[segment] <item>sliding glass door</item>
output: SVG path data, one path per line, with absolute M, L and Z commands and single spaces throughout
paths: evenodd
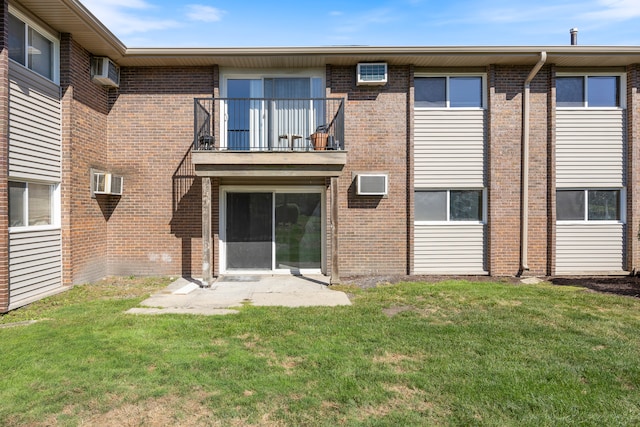
M 322 78 L 313 77 L 268 77 L 270 78 L 250 79 L 237 78 L 227 80 L 227 98 L 224 115 L 226 128 L 227 148 L 231 150 L 255 150 L 304 149 L 310 144 L 307 139 L 318 124 L 323 124 L 324 110 Z
M 318 192 L 226 192 L 226 228 L 226 270 L 282 270 L 295 271 L 320 269 L 322 260 L 322 194 Z
M 265 269 L 270 270 L 272 266 L 272 253 L 273 193 L 227 193 L 227 202 L 226 247 L 227 269 Z
M 319 269 L 321 265 L 321 193 L 276 193 L 275 198 L 275 244 L 276 248 L 275 261 L 276 269 Z

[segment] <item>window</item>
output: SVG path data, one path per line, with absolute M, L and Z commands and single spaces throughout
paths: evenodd
M 57 68 L 57 40 L 53 37 L 33 27 L 25 20 L 11 13 L 9 13 L 9 55 L 10 59 L 53 81 L 58 78 Z
M 621 194 L 621 190 L 599 189 L 593 189 L 581 190 L 558 190 L 556 194 L 557 210 L 557 221 L 621 221 L 621 202 L 622 198 Z
M 557 107 L 589 107 L 593 108 L 612 107 L 621 107 L 620 92 L 620 76 L 614 76 L 586 75 L 584 76 L 564 76 L 556 78 L 556 101 Z
M 479 222 L 483 221 L 484 214 L 484 199 L 483 190 L 439 190 L 435 191 L 415 191 L 415 221 L 466 221 Z
M 39 226 L 56 225 L 57 221 L 56 214 L 56 209 L 57 185 L 27 182 L 9 181 L 9 223 L 10 227 L 24 227 Z
M 438 108 L 482 108 L 484 104 L 483 99 L 483 78 L 480 76 L 445 76 L 441 77 L 416 77 L 414 81 L 415 91 L 415 107 Z

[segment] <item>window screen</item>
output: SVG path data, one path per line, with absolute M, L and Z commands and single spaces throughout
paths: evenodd
M 9 227 L 16 227 L 25 226 L 25 205 L 26 183 L 20 182 L 9 182 Z
M 584 81 L 583 77 L 558 77 L 556 80 L 556 103 L 558 107 L 582 107 L 584 104 Z
M 416 78 L 414 82 L 415 88 L 415 107 L 446 107 L 446 77 L 427 77 L 425 78 Z
M 447 191 L 417 191 L 415 194 L 415 221 L 447 221 Z
M 51 224 L 51 185 L 31 183 L 28 184 L 28 208 L 29 226 L 46 225 Z
M 26 65 L 25 60 L 26 57 L 25 52 L 26 45 L 25 34 L 25 25 L 21 20 L 10 14 L 9 17 L 9 23 L 8 27 L 9 33 L 9 58 L 23 65 Z
M 585 192 L 582 190 L 561 190 L 556 192 L 557 212 L 557 220 L 584 220 L 585 210 Z

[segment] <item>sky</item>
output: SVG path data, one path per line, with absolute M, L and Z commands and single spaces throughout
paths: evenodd
M 365 0 L 325 0 L 317 2 L 285 0 L 265 1 L 243 0 L 79 0 L 128 47 L 274 47 L 362 45 L 373 46 L 554 46 L 570 44 L 570 28 L 578 27 L 578 45 L 605 45 L 640 46 L 640 0 Z

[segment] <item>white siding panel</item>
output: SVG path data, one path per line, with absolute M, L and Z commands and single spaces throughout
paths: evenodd
M 62 289 L 62 269 L 61 236 L 60 230 L 45 230 L 28 232 L 10 233 L 9 254 L 9 301 L 11 309 L 19 307 L 37 299 L 56 292 Z
M 556 132 L 557 187 L 621 187 L 625 186 L 624 173 L 625 143 L 626 139 L 625 126 L 625 112 L 621 110 L 602 110 L 594 109 L 572 110 L 560 110 L 556 111 L 557 123 Z
M 485 262 L 486 234 L 486 226 L 481 224 L 417 225 L 414 234 L 414 270 L 416 274 L 486 274 Z
M 17 64 L 11 63 L 9 75 L 10 84 L 9 101 L 9 176 L 17 178 L 60 181 L 61 177 L 61 113 L 60 90 L 57 85 Z
M 416 109 L 414 115 L 414 122 L 415 188 L 439 188 L 484 187 L 485 129 L 485 112 L 481 110 L 427 110 Z
M 556 274 L 591 272 L 624 271 L 624 224 L 566 224 L 558 223 L 556 227 Z

